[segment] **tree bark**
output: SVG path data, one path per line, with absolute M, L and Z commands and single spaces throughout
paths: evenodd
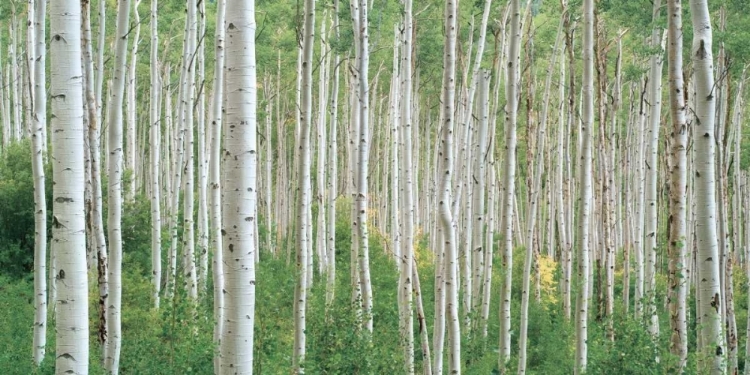
M 55 282 L 58 293 L 55 301 L 57 314 L 56 352 L 56 374 L 87 374 L 89 369 L 88 283 L 86 262 L 84 200 L 84 162 L 83 95 L 81 39 L 81 4 L 75 1 L 53 0 L 50 5 L 50 41 L 51 74 L 50 87 L 52 107 L 52 135 L 55 146 L 52 154 L 53 166 L 53 200 L 52 245 L 57 256 L 57 270 Z
M 699 373 L 722 374 L 725 370 L 724 342 L 721 318 L 721 298 L 719 264 L 719 253 L 716 230 L 715 149 L 715 139 L 714 130 L 716 103 L 714 96 L 713 58 L 712 51 L 712 31 L 707 1 L 703 0 L 691 0 L 690 5 L 694 35 L 691 53 L 695 74 L 695 113 L 694 126 L 696 158 L 695 171 L 697 263 L 698 281 L 696 287 L 700 302 L 697 313 L 700 318 L 698 355 L 706 359 L 699 361 Z
M 107 337 L 109 342 L 105 356 L 105 367 L 108 372 L 114 375 L 119 374 L 119 364 L 121 344 L 121 338 L 122 258 L 122 239 L 121 220 L 122 213 L 123 137 L 123 115 L 122 105 L 125 86 L 125 71 L 129 24 L 130 0 L 119 0 L 118 5 L 118 12 L 116 32 L 114 72 L 111 96 L 107 111 L 109 153 L 108 212 L 108 238 L 109 242 L 108 275 L 109 294 L 107 303 Z

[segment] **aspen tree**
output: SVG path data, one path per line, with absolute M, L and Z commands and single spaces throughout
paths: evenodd
M 659 146 L 659 129 L 661 122 L 662 74 L 663 58 L 663 44 L 661 40 L 662 29 L 654 25 L 651 36 L 651 45 L 657 52 L 650 57 L 649 88 L 648 98 L 649 96 L 650 112 L 648 116 L 648 123 L 646 153 L 644 160 L 646 166 L 645 191 L 645 208 L 644 249 L 646 261 L 645 269 L 644 294 L 649 332 L 656 337 L 659 333 L 658 318 L 655 299 L 656 287 L 655 283 L 656 271 L 656 239 L 658 227 L 658 209 L 657 195 L 658 163 L 657 154 Z M 661 10 L 661 0 L 655 0 L 653 6 L 652 22 L 658 22 Z
M 86 265 L 84 199 L 83 89 L 81 63 L 81 12 L 80 3 L 72 0 L 53 0 L 50 4 L 50 55 L 51 61 L 50 88 L 52 107 L 51 125 L 54 146 L 52 155 L 53 167 L 53 200 L 52 245 L 57 256 L 57 272 L 55 280 L 58 295 L 55 301 L 57 316 L 55 373 L 60 374 L 87 374 L 89 369 L 88 312 L 88 285 Z
M 306 227 L 310 217 L 311 201 L 311 158 L 310 135 L 312 115 L 312 91 L 313 47 L 315 16 L 315 5 L 313 0 L 305 0 L 304 9 L 304 29 L 303 46 L 301 54 L 301 67 L 299 76 L 301 80 L 300 103 L 298 114 L 300 129 L 299 146 L 299 193 L 297 211 L 297 268 L 298 278 L 295 290 L 295 302 L 294 317 L 295 321 L 294 342 L 292 361 L 292 372 L 296 374 L 303 374 L 306 349 L 306 319 L 308 286 L 309 258 L 307 253 L 311 250 L 309 234 Z
M 211 187 L 210 192 L 210 209 L 211 213 L 210 222 L 213 256 L 212 262 L 214 309 L 214 345 L 220 346 L 224 321 L 224 295 L 223 291 L 224 281 L 223 240 L 221 232 L 222 224 L 221 178 L 220 173 L 221 142 L 223 121 L 224 85 L 225 87 L 224 73 L 225 51 L 224 47 L 226 31 L 225 19 L 226 9 L 226 0 L 218 0 L 216 14 L 215 48 L 214 81 L 211 116 L 212 121 L 211 132 L 210 162 L 209 169 Z M 221 354 L 217 352 L 214 356 L 214 373 L 221 373 Z
M 151 33 L 150 68 L 150 137 L 151 181 L 152 188 L 151 197 L 151 230 L 152 264 L 153 300 L 155 308 L 159 308 L 160 301 L 161 275 L 161 204 L 160 191 L 161 187 L 159 183 L 161 174 L 160 167 L 161 134 L 159 105 L 161 88 L 158 73 L 158 18 L 158 0 L 151 0 L 151 20 L 150 29 Z
M 326 144 L 327 140 L 326 127 L 326 117 L 327 111 L 326 106 L 328 102 L 327 82 L 330 58 L 330 53 L 326 39 L 327 32 L 326 25 L 328 14 L 327 9 L 322 14 L 320 30 L 321 60 L 318 67 L 319 73 L 318 102 L 317 141 L 316 202 L 318 202 L 317 223 L 317 237 L 315 241 L 316 252 L 318 256 L 318 264 L 319 274 L 323 274 L 328 258 L 326 255 L 327 251 L 326 230 L 326 213 L 327 209 L 326 200 L 326 155 L 327 151 Z
M 699 320 L 699 345 L 697 349 L 698 355 L 703 358 L 699 363 L 699 373 L 722 374 L 725 370 L 724 341 L 721 320 L 721 297 L 719 263 L 719 253 L 716 230 L 715 153 L 714 129 L 716 104 L 713 92 L 714 88 L 712 42 L 713 38 L 707 0 L 691 0 L 690 5 L 694 35 L 691 53 L 695 74 L 694 82 L 695 112 L 694 126 L 696 162 L 694 166 L 695 170 L 695 182 L 697 265 L 697 281 L 696 290 L 699 300 L 697 315 Z
M 181 82 L 183 88 L 181 106 L 182 128 L 185 135 L 185 166 L 183 171 L 184 177 L 183 181 L 185 190 L 183 212 L 183 268 L 185 288 L 188 293 L 188 297 L 193 301 L 197 300 L 198 295 L 195 253 L 194 189 L 195 178 L 194 153 L 194 134 L 193 129 L 194 121 L 193 110 L 195 102 L 195 64 L 193 57 L 196 49 L 197 19 L 196 15 L 197 5 L 196 0 L 188 0 L 187 7 L 186 31 Z
M 99 318 L 98 339 L 104 354 L 107 350 L 107 301 L 109 293 L 107 263 L 107 245 L 104 233 L 102 206 L 101 166 L 100 127 L 100 119 L 97 113 L 97 100 L 95 92 L 95 82 L 90 21 L 90 1 L 85 1 L 81 3 L 83 30 L 82 42 L 84 81 L 84 92 L 86 103 L 86 115 L 89 147 L 87 151 L 90 157 L 91 169 L 90 175 L 92 188 L 91 228 L 94 233 L 92 235 L 96 249 L 95 255 L 97 271 Z M 45 3 L 43 1 L 36 4 Z
M 501 283 L 500 308 L 500 344 L 499 368 L 504 370 L 510 357 L 511 339 L 511 296 L 514 214 L 516 159 L 516 137 L 518 98 L 518 92 L 520 84 L 520 67 L 521 19 L 519 0 L 511 0 L 510 11 L 509 49 L 505 83 L 506 101 L 505 163 L 503 180 L 504 194 L 502 201 L 502 229 L 503 245 L 502 266 L 504 270 L 504 278 Z
M 353 27 L 355 27 L 355 44 L 357 60 L 358 115 L 357 148 L 355 187 L 356 187 L 356 197 L 355 201 L 356 213 L 353 230 L 358 231 L 358 267 L 362 305 L 365 316 L 364 326 L 371 333 L 373 329 L 372 304 L 372 288 L 370 279 L 369 256 L 369 239 L 367 219 L 368 201 L 368 178 L 369 150 L 370 94 L 368 74 L 369 66 L 369 51 L 368 0 L 359 0 L 359 4 L 352 6 Z
M 46 127 L 47 121 L 46 72 L 45 68 L 46 52 L 46 1 L 38 1 L 33 3 L 34 7 L 33 12 L 34 34 L 32 39 L 29 43 L 33 72 L 33 85 L 31 127 L 32 155 L 32 170 L 34 177 L 34 209 L 35 223 L 34 248 L 34 301 L 35 315 L 34 320 L 33 353 L 34 364 L 39 366 L 44 358 L 46 347 L 47 313 L 47 283 L 46 276 L 47 236 L 47 207 L 45 195 L 45 182 L 44 163 Z
M 130 177 L 125 195 L 126 195 L 126 201 L 133 201 L 135 197 L 136 185 L 136 156 L 137 152 L 136 127 L 136 116 L 137 112 L 136 103 L 136 76 L 137 56 L 138 46 L 140 42 L 140 18 L 138 10 L 141 0 L 133 0 L 133 16 L 135 24 L 131 32 L 133 33 L 133 41 L 130 53 L 129 65 L 127 66 L 126 81 L 126 133 L 125 156 L 125 170 L 130 172 Z
M 327 214 L 328 212 L 326 235 L 328 255 L 326 275 L 327 273 L 326 290 L 326 302 L 329 306 L 334 301 L 336 274 L 335 241 L 336 235 L 336 204 L 338 180 L 337 174 L 338 156 L 338 144 L 337 140 L 338 134 L 338 102 L 340 71 L 339 69 L 340 57 L 337 52 L 333 52 L 333 60 L 331 68 L 333 69 L 333 78 L 329 109 L 330 113 L 330 126 L 328 148 L 328 181 Z M 337 39 L 339 36 L 339 22 L 338 18 L 339 0 L 334 0 L 334 12 L 332 26 Z
M 456 118 L 454 112 L 456 65 L 455 49 L 457 34 L 457 4 L 455 0 L 446 0 L 444 13 L 445 21 L 445 40 L 443 60 L 442 117 L 442 134 L 440 155 L 443 163 L 439 190 L 440 194 L 437 208 L 439 213 L 443 234 L 444 258 L 443 263 L 445 279 L 448 344 L 449 374 L 461 374 L 460 345 L 460 326 L 458 310 L 458 279 L 457 275 L 458 265 L 456 226 L 450 204 L 452 200 L 451 191 L 451 178 L 454 173 L 453 142 L 454 125 Z
M 671 332 L 670 343 L 670 352 L 679 358 L 676 370 L 680 372 L 686 367 L 688 349 L 686 303 L 688 290 L 686 282 L 687 276 L 685 272 L 688 250 L 686 246 L 687 229 L 686 225 L 687 149 L 686 96 L 683 75 L 683 59 L 682 5 L 680 0 L 668 0 L 668 67 L 670 110 L 672 128 L 670 134 L 671 151 L 670 192 L 670 225 L 668 246 L 669 258 L 669 270 L 668 274 L 670 323 Z
M 584 0 L 583 7 L 584 26 L 583 31 L 583 70 L 582 93 L 583 99 L 582 122 L 582 141 L 580 158 L 581 162 L 580 183 L 580 202 L 578 218 L 579 222 L 577 239 L 579 250 L 578 268 L 579 282 L 576 309 L 576 349 L 575 374 L 586 373 L 587 357 L 589 283 L 589 238 L 592 195 L 592 169 L 591 142 L 594 119 L 593 107 L 594 103 L 594 71 L 594 4 L 594 0 Z
M 256 134 L 257 130 L 256 115 L 257 98 L 256 85 L 255 34 L 255 1 L 228 0 L 226 6 L 226 32 L 227 40 L 226 63 L 226 131 L 224 135 L 224 166 L 222 184 L 223 205 L 222 210 L 223 217 L 222 232 L 226 234 L 223 243 L 223 259 L 232 260 L 224 269 L 226 294 L 221 343 L 221 374 L 253 374 L 253 333 L 255 309 L 255 258 L 254 253 L 258 251 L 254 237 L 258 235 L 253 228 L 253 222 L 257 220 L 257 163 L 258 159 Z
M 198 205 L 197 222 L 198 230 L 197 235 L 198 239 L 197 246 L 199 263 L 197 272 L 198 282 L 198 287 L 201 293 L 206 292 L 208 273 L 208 256 L 209 234 L 207 189 L 208 181 L 208 159 L 206 143 L 206 91 L 205 68 L 205 52 L 206 20 L 205 1 L 200 1 L 198 8 L 198 43 L 196 55 L 197 67 L 196 71 L 197 87 L 196 110 L 198 143 L 197 147 L 198 159 Z
M 403 174 L 398 186 L 403 187 L 403 193 L 400 198 L 403 202 L 402 219 L 402 231 L 403 237 L 401 241 L 400 282 L 402 290 L 402 300 L 404 307 L 402 318 L 405 341 L 404 345 L 406 353 L 405 370 L 408 375 L 414 372 L 414 344 L 413 340 L 414 330 L 413 312 L 412 307 L 414 296 L 411 289 L 417 288 L 415 276 L 417 272 L 414 261 L 414 222 L 415 218 L 414 205 L 414 175 L 412 134 L 413 114 L 412 100 L 413 100 L 412 61 L 414 21 L 412 12 L 413 6 L 413 0 L 403 0 L 404 9 L 401 34 L 401 48 L 400 52 L 401 64 L 399 71 L 400 85 L 400 133 L 403 143 L 403 155 L 399 155 Z M 424 369 L 431 369 L 429 358 L 424 364 Z M 422 330 L 426 336 L 426 326 L 422 326 Z M 423 344 L 429 352 L 429 344 L 423 343 Z
M 107 304 L 107 334 L 108 344 L 105 356 L 105 367 L 108 372 L 114 375 L 119 374 L 119 361 L 121 345 L 121 338 L 122 258 L 122 203 L 123 145 L 122 132 L 123 115 L 122 105 L 125 88 L 125 74 L 129 25 L 130 0 L 119 0 L 117 18 L 113 83 L 110 85 L 112 92 L 107 108 L 108 146 L 109 159 L 108 164 L 109 173 L 108 194 L 108 238 L 109 242 L 108 275 L 109 294 Z
M 104 74 L 104 53 L 106 46 L 105 47 L 106 33 L 106 0 L 99 0 L 98 7 L 98 20 L 99 28 L 98 32 L 97 51 L 95 66 L 95 87 L 96 109 L 96 118 L 98 124 L 103 124 L 102 117 L 103 90 Z

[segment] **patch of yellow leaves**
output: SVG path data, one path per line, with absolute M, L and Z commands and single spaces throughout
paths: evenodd
M 543 302 L 545 306 L 557 304 L 557 282 L 555 279 L 555 272 L 557 268 L 557 262 L 552 258 L 546 255 L 539 255 L 537 260 L 539 269 L 540 281 L 540 290 Z

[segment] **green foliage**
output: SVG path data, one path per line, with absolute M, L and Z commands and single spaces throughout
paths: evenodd
M 30 276 L 33 266 L 34 242 L 34 186 L 31 162 L 31 142 L 27 139 L 11 145 L 0 155 L 0 268 L 2 274 L 15 277 Z M 51 172 L 48 164 L 46 168 L 46 189 L 48 214 L 51 210 Z

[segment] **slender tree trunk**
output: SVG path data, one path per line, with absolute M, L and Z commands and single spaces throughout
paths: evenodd
M 650 89 L 649 96 L 650 111 L 649 116 L 649 127 L 647 131 L 648 141 L 646 155 L 644 159 L 646 165 L 645 192 L 645 218 L 644 237 L 645 245 L 644 249 L 646 261 L 645 269 L 644 294 L 649 333 L 653 336 L 658 336 L 659 332 L 658 317 L 656 309 L 656 252 L 658 225 L 658 203 L 657 190 L 658 168 L 659 164 L 657 156 L 659 145 L 659 128 L 661 124 L 662 69 L 663 63 L 663 44 L 661 40 L 662 29 L 654 26 L 651 36 L 651 46 L 658 52 L 651 56 L 649 80 Z M 661 0 L 655 0 L 653 10 L 653 23 L 658 21 L 661 9 Z
M 216 16 L 215 55 L 214 85 L 213 92 L 211 117 L 212 121 L 211 133 L 210 164 L 209 168 L 211 188 L 210 193 L 211 217 L 210 221 L 213 257 L 212 262 L 213 269 L 214 299 L 214 345 L 221 346 L 222 335 L 224 323 L 224 263 L 223 259 L 222 212 L 220 166 L 222 130 L 223 126 L 224 88 L 225 84 L 224 73 L 225 51 L 224 47 L 226 30 L 225 20 L 226 8 L 226 0 L 218 0 Z M 214 358 L 214 373 L 218 375 L 221 371 L 221 353 L 215 353 Z
M 440 219 L 444 240 L 444 257 L 443 262 L 445 283 L 448 343 L 449 373 L 454 374 L 461 374 L 460 345 L 460 324 L 458 310 L 458 265 L 457 244 L 458 240 L 454 215 L 451 211 L 451 177 L 455 173 L 454 166 L 453 143 L 454 124 L 456 119 L 454 111 L 456 68 L 457 8 L 457 2 L 453 0 L 445 0 L 445 42 L 443 60 L 442 116 L 442 135 L 440 155 L 442 159 L 442 175 L 439 189 L 440 195 L 437 209 L 440 214 Z
M 700 344 L 697 351 L 705 359 L 700 361 L 699 373 L 722 374 L 725 370 L 724 341 L 721 320 L 720 291 L 719 254 L 716 231 L 715 152 L 715 143 L 714 126 L 716 105 L 713 92 L 714 88 L 712 44 L 712 32 L 707 0 L 691 0 L 690 4 L 694 34 L 691 54 L 695 73 L 695 134 L 695 155 L 702 161 L 695 164 L 696 178 L 696 224 L 698 284 L 696 286 L 700 301 L 698 307 Z
M 205 62 L 206 15 L 205 6 L 206 1 L 200 1 L 198 12 L 199 20 L 197 56 L 197 109 L 196 113 L 198 129 L 198 143 L 197 147 L 198 155 L 198 214 L 197 218 L 198 224 L 197 242 L 199 263 L 198 272 L 198 288 L 201 293 L 206 293 L 208 274 L 209 219 L 207 194 L 208 176 L 208 159 L 206 143 L 206 95 Z
M 504 192 L 502 214 L 503 248 L 502 263 L 504 279 L 501 283 L 500 310 L 500 320 L 499 367 L 503 373 L 510 358 L 511 342 L 511 298 L 513 239 L 515 188 L 516 152 L 516 138 L 518 99 L 518 90 L 520 83 L 519 73 L 521 34 L 520 17 L 521 19 L 519 0 L 511 0 L 510 6 L 511 20 L 510 26 L 508 67 L 506 73 L 506 120 L 505 163 L 503 182 Z
M 594 119 L 593 105 L 594 99 L 593 69 L 594 65 L 594 0 L 584 0 L 583 9 L 584 22 L 583 35 L 583 73 L 582 92 L 583 96 L 582 125 L 582 145 L 580 157 L 581 162 L 580 185 L 580 196 L 578 238 L 580 249 L 578 263 L 579 284 L 576 311 L 576 353 L 575 374 L 586 373 L 587 355 L 589 288 L 589 237 L 592 196 L 592 167 L 591 142 Z
M 89 147 L 87 151 L 90 155 L 92 195 L 91 227 L 96 248 L 97 271 L 99 316 L 98 339 L 102 349 L 102 353 L 106 355 L 108 343 L 107 334 L 107 302 L 109 293 L 108 282 L 107 245 L 104 232 L 102 209 L 101 162 L 100 135 L 101 137 L 99 118 L 97 114 L 97 100 L 95 96 L 95 82 L 91 40 L 90 17 L 90 2 L 82 2 L 83 37 L 82 41 L 85 97 L 87 105 L 87 115 Z M 38 4 L 45 3 L 41 0 Z
M 34 176 L 35 233 L 34 240 L 34 299 L 35 315 L 34 322 L 33 355 L 34 364 L 39 366 L 44 358 L 46 347 L 47 313 L 47 285 L 46 278 L 47 234 L 47 210 L 45 190 L 44 153 L 46 153 L 44 136 L 47 121 L 46 74 L 45 68 L 46 42 L 45 34 L 46 16 L 46 1 L 42 0 L 35 2 L 34 17 L 35 34 L 29 44 L 33 70 L 33 84 L 31 129 L 32 147 L 32 168 Z
M 161 173 L 160 168 L 161 131 L 160 110 L 161 86 L 158 74 L 158 25 L 157 21 L 158 9 L 158 0 L 151 0 L 151 47 L 150 56 L 151 64 L 150 77 L 151 81 L 150 88 L 150 139 L 151 179 L 152 190 L 151 194 L 152 256 L 152 279 L 154 288 L 153 295 L 154 307 L 159 308 L 160 301 L 161 276 L 161 214 L 160 177 Z
M 301 92 L 299 118 L 300 129 L 299 168 L 299 194 L 297 212 L 298 216 L 297 225 L 297 267 L 298 279 L 295 291 L 295 305 L 294 316 L 295 322 L 294 345 L 292 361 L 292 373 L 297 374 L 303 374 L 306 349 L 306 320 L 308 285 L 309 260 L 308 253 L 311 249 L 307 228 L 307 222 L 310 218 L 311 200 L 311 161 L 310 132 L 312 116 L 312 92 L 313 46 L 315 15 L 314 0 L 306 0 L 304 10 L 304 32 L 301 71 Z
M 680 0 L 668 0 L 668 46 L 670 107 L 672 127 L 670 135 L 671 150 L 670 199 L 669 240 L 668 244 L 669 258 L 669 304 L 671 333 L 670 344 L 670 353 L 680 358 L 675 371 L 682 372 L 686 366 L 688 346 L 687 333 L 686 300 L 688 290 L 686 281 L 689 276 L 685 273 L 688 250 L 686 246 L 687 229 L 686 224 L 687 153 L 686 96 L 683 75 L 683 61 L 682 6 Z
M 136 123 L 137 116 L 136 97 L 136 76 L 137 56 L 140 34 L 140 18 L 138 10 L 141 0 L 133 0 L 133 7 L 134 25 L 132 31 L 134 36 L 131 50 L 131 54 L 126 77 L 126 128 L 125 161 L 125 170 L 130 172 L 130 178 L 127 180 L 126 201 L 134 201 L 136 190 L 136 161 L 137 147 L 136 134 L 137 130 Z
M 184 176 L 183 239 L 183 268 L 185 288 L 191 300 L 196 301 L 198 292 L 197 283 L 197 272 L 195 258 L 195 231 L 194 208 L 194 189 L 195 177 L 194 154 L 194 133 L 193 129 L 194 123 L 195 85 L 195 69 L 196 65 L 194 55 L 196 48 L 197 21 L 196 12 L 196 0 L 187 0 L 187 11 L 185 49 L 183 57 L 182 82 L 183 87 L 182 108 L 182 126 L 185 136 L 185 164 L 183 172 Z
M 52 245 L 57 256 L 57 270 L 55 281 L 58 293 L 55 303 L 57 307 L 56 360 L 56 374 L 87 374 L 89 369 L 88 285 L 86 263 L 84 200 L 83 86 L 81 64 L 81 12 L 80 3 L 70 0 L 52 0 L 50 6 L 50 40 L 51 74 L 50 89 L 52 101 L 52 135 L 55 146 L 52 156 L 53 164 L 53 198 Z
M 122 287 L 121 279 L 122 261 L 122 233 L 121 229 L 122 201 L 123 150 L 122 133 L 123 114 L 122 105 L 125 86 L 125 75 L 126 59 L 129 24 L 130 0 L 119 0 L 118 5 L 118 13 L 116 31 L 114 73 L 111 98 L 107 110 L 107 119 L 109 151 L 108 214 L 108 238 L 109 242 L 108 273 L 109 294 L 107 304 L 107 332 L 108 344 L 105 356 L 105 367 L 108 372 L 114 375 L 119 374 L 119 364 L 121 344 L 121 309 Z
M 328 258 L 327 262 L 326 303 L 330 306 L 334 300 L 335 287 L 336 281 L 336 240 L 336 201 L 338 194 L 338 168 L 338 103 L 340 72 L 339 68 L 340 58 L 338 53 L 334 52 L 333 60 L 331 68 L 333 69 L 333 78 L 329 109 L 330 113 L 330 126 L 328 148 L 328 195 L 326 204 L 328 205 L 327 211 L 328 215 L 327 224 L 327 242 Z M 338 27 L 339 23 L 338 17 L 339 1 L 334 0 L 334 11 L 332 27 L 337 38 L 339 37 L 339 31 Z

